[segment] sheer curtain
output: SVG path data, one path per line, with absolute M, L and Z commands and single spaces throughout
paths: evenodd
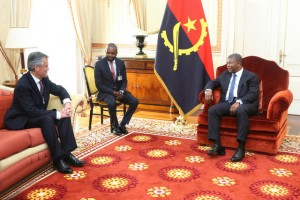
M 30 22 L 31 0 L 11 0 L 9 1 L 5 0 L 1 0 L 0 3 L 1 17 L 0 22 L 1 26 L 0 31 L 0 39 L 4 48 L 9 28 L 12 27 L 28 27 Z M 14 75 L 12 71 L 9 67 L 3 56 L 1 55 L 0 61 L 1 67 L 1 71 L 0 78 L 1 84 L 5 80 L 13 80 L 15 79 Z M 12 65 L 18 75 L 20 74 L 20 54 L 19 50 L 11 50 L 5 49 L 6 54 Z
M 167 1 L 168 0 L 131 0 L 132 5 L 136 21 L 137 28 L 142 32 L 144 32 L 148 34 L 153 34 L 158 33 L 161 24 Z
M 78 44 L 81 50 L 84 60 L 84 64 L 87 65 L 92 65 L 92 30 L 93 22 L 92 13 L 94 5 L 94 1 L 92 0 L 88 1 L 84 0 L 68 0 L 69 6 L 71 13 L 74 26 L 76 33 Z
M 132 2 L 135 14 L 136 20 L 137 25 L 138 29 L 147 31 L 147 15 L 146 2 L 143 0 L 132 0 Z

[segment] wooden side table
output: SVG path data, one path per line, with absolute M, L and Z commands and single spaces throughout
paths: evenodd
M 127 84 L 128 89 L 134 96 L 138 98 L 139 102 L 139 108 L 142 108 L 150 110 L 154 110 L 173 113 L 178 113 L 178 111 L 174 105 L 172 104 L 171 100 L 162 85 L 159 81 L 154 73 L 154 59 L 148 58 L 134 58 L 124 57 L 120 58 L 125 62 L 127 72 L 128 86 Z

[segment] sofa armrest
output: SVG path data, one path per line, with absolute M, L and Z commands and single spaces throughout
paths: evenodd
M 267 119 L 278 119 L 281 117 L 281 113 L 282 113 L 288 109 L 293 99 L 293 96 L 290 90 L 284 90 L 276 93 L 271 99 L 268 106 L 267 113 Z
M 71 100 L 72 108 L 73 112 L 71 117 L 72 125 L 75 125 L 76 115 L 82 112 L 86 109 L 87 105 L 87 101 L 84 95 L 80 94 L 71 94 Z M 50 97 L 47 109 L 48 110 L 57 109 L 55 110 L 61 111 L 63 107 L 62 102 L 61 104 L 60 98 L 56 96 L 50 95 Z
M 0 89 L 3 90 L 11 92 L 15 91 L 14 90 L 14 88 L 8 87 L 0 84 Z
M 205 95 L 204 90 L 200 92 L 198 97 L 200 102 L 204 105 L 203 109 L 202 114 L 207 113 L 210 106 L 217 104 L 221 96 L 221 92 L 220 89 L 217 89 L 213 90 L 213 101 L 209 104 L 206 103 L 205 99 Z

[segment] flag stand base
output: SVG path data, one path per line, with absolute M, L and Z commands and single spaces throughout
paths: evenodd
M 181 115 L 177 117 L 175 121 L 175 125 L 186 125 L 186 121 L 184 117 L 185 116 L 181 116 Z

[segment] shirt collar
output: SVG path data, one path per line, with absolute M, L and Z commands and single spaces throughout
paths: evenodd
M 115 59 L 112 61 L 113 65 L 115 65 Z M 111 61 L 107 60 L 108 62 L 109 65 Z
M 240 71 L 239 69 L 239 71 L 235 73 L 238 77 L 241 77 L 242 74 L 244 69 L 242 67 Z
M 33 75 L 30 73 L 32 77 L 36 83 L 37 85 L 41 80 L 37 78 Z

